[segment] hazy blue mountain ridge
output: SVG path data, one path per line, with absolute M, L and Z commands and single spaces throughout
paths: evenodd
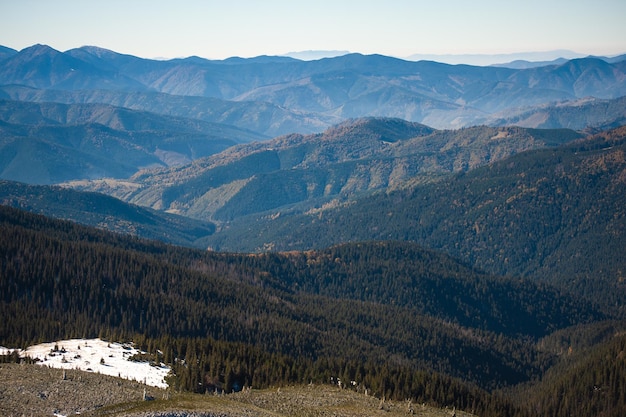
M 89 90 L 71 91 L 35 89 L 21 86 L 13 85 L 9 86 L 0 86 L 0 97 L 20 101 L 45 102 L 55 102 L 69 104 L 79 104 L 84 103 L 105 104 L 159 114 L 230 125 L 240 129 L 248 130 L 252 133 L 267 138 L 294 132 L 311 133 L 320 131 L 332 124 L 339 122 L 340 118 L 309 113 L 296 113 L 269 103 L 255 102 L 235 102 L 208 97 L 188 96 L 179 96 L 154 92 L 129 92 L 113 90 Z
M 35 103 L 0 100 L 0 149 L 2 153 L 0 160 L 0 171 L 2 178 L 38 184 L 47 184 L 75 180 L 108 177 L 125 179 L 143 168 L 184 164 L 198 158 L 217 153 L 238 143 L 263 139 L 264 137 L 232 126 L 143 112 L 101 104 L 83 104 Z
M 242 143 L 266 139 L 266 137 L 245 130 L 237 129 L 230 125 L 218 124 L 195 119 L 162 115 L 145 111 L 133 110 L 128 108 L 96 103 L 85 103 L 69 104 L 50 102 L 35 102 L 4 100 L 0 100 L 0 120 L 8 123 L 28 125 L 73 125 L 93 123 L 100 124 L 113 129 L 132 131 L 163 131 L 205 134 L 217 137 L 221 133 L 224 137 L 228 133 L 232 138 L 233 143 Z
M 46 45 L 34 45 L 8 57 L 0 62 L 0 77 L 2 84 L 17 84 L 40 88 L 55 88 L 72 90 L 81 89 L 96 89 L 100 88 L 129 90 L 146 90 L 146 86 L 135 80 L 122 74 L 93 65 L 81 59 L 77 59 L 66 53 L 60 52 Z
M 144 59 L 92 47 L 82 47 L 62 53 L 45 46 L 37 45 L 12 54 L 0 61 L 0 85 L 18 84 L 41 89 L 70 90 L 116 90 L 140 92 L 158 92 L 176 96 L 209 97 L 227 101 L 265 103 L 291 112 L 293 117 L 308 115 L 317 120 L 302 127 L 317 125 L 317 132 L 343 119 L 367 116 L 396 117 L 426 124 L 437 128 L 460 127 L 475 124 L 490 114 L 524 106 L 533 106 L 588 96 L 610 99 L 626 95 L 625 61 L 611 62 L 596 58 L 573 59 L 562 64 L 523 69 L 444 64 L 427 61 L 414 62 L 378 55 L 351 54 L 312 61 L 304 61 L 283 57 L 236 58 L 220 61 L 211 61 L 195 57 L 162 61 Z M 273 114 L 266 117 L 271 125 L 283 123 L 284 114 Z M 256 130 L 267 134 L 271 129 Z M 284 128 L 279 134 L 289 133 Z M 159 110 L 143 108 L 155 112 Z
M 14 49 L 10 48 L 0 45 L 0 60 L 3 60 L 17 53 L 18 51 Z
M 563 127 L 576 130 L 595 129 L 612 129 L 626 124 L 626 97 L 607 100 L 588 97 L 582 99 L 559 103 L 527 108 L 521 108 L 516 112 L 508 112 L 500 119 L 496 113 L 489 119 L 488 124 L 493 125 L 507 126 L 514 125 L 525 127 L 550 129 Z

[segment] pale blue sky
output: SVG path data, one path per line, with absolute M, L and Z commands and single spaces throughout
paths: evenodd
M 63 51 L 84 45 L 94 45 L 120 52 L 149 58 L 197 56 L 218 59 L 234 56 L 280 55 L 288 52 L 312 50 L 344 50 L 367 54 L 378 53 L 391 56 L 406 57 L 413 54 L 489 54 L 566 49 L 585 54 L 614 55 L 626 52 L 626 0 L 525 0 L 521 1 L 493 0 L 430 0 L 426 1 L 394 0 L 379 1 L 363 0 L 325 0 L 305 1 L 271 0 L 260 1 L 242 0 L 184 0 L 170 1 L 148 0 L 1 0 L 0 5 L 0 44 L 19 50 L 37 43 L 46 44 Z

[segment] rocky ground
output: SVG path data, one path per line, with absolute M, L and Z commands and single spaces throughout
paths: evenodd
M 162 398 L 166 391 L 157 388 L 146 386 L 140 383 L 89 372 L 55 369 L 33 364 L 22 364 L 2 363 L 0 367 L 0 415 L 8 417 L 29 416 L 51 416 L 56 415 L 69 416 L 79 414 L 84 414 L 89 411 L 97 410 L 110 405 L 143 400 L 144 391 L 147 397 Z

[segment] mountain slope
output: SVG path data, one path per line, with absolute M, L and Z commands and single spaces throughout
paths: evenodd
M 165 61 L 147 60 L 87 46 L 62 53 L 40 44 L 13 54 L 0 61 L 0 85 L 18 84 L 41 89 L 143 92 L 152 91 L 170 95 L 204 97 L 243 103 L 253 107 L 265 102 L 268 111 L 283 113 L 273 124 L 285 117 L 299 118 L 309 126 L 311 118 L 327 123 L 317 127 L 317 131 L 347 118 L 370 116 L 402 118 L 440 128 L 470 126 L 492 113 L 591 96 L 608 100 L 626 95 L 626 64 L 594 58 L 574 59 L 559 65 L 522 69 L 449 65 L 426 61 L 412 62 L 384 56 L 352 54 L 312 61 L 302 61 L 282 57 L 266 57 L 212 61 L 195 57 Z M 258 132 L 269 133 L 267 128 Z
M 626 62 L 622 61 L 612 64 L 597 58 L 581 58 L 569 61 L 559 66 L 554 67 L 550 66 L 520 71 L 511 78 L 512 81 L 528 85 L 532 84 L 534 88 L 556 90 L 565 92 L 579 98 L 590 96 L 601 98 L 616 98 L 626 95 L 626 90 L 622 83 L 624 70 L 626 66 Z
M 317 294 L 338 299 L 348 299 L 387 304 L 404 307 L 466 327 L 491 331 L 509 336 L 538 338 L 571 325 L 589 322 L 602 318 L 588 305 L 580 304 L 570 296 L 549 286 L 534 283 L 529 280 L 505 279 L 488 275 L 459 263 L 445 254 L 425 249 L 413 243 L 383 241 L 342 244 L 321 250 L 301 252 L 290 252 L 283 255 L 258 254 L 253 261 L 269 264 L 268 273 L 292 291 Z M 558 305 L 552 303 L 558 299 Z
M 436 371 L 466 379 L 490 388 L 521 382 L 537 374 L 553 359 L 540 353 L 528 340 L 564 325 L 602 318 L 593 308 L 551 288 L 528 282 L 478 275 L 445 256 L 429 253 L 414 245 L 398 244 L 355 246 L 304 255 L 233 255 L 188 250 L 114 235 L 1 207 L 3 234 L 0 244 L 8 257 L 3 258 L 3 269 L 13 272 L 2 279 L 2 344 L 15 345 L 33 337 L 49 339 L 70 337 L 78 332 L 93 334 L 107 329 L 120 335 L 143 334 L 156 340 L 209 337 L 222 342 L 249 344 L 264 352 L 285 355 L 313 372 L 311 361 L 361 358 L 365 366 L 370 363 Z M 463 326 L 465 313 L 446 302 L 451 287 L 463 283 L 468 292 L 457 296 L 484 308 L 478 319 L 466 315 L 480 327 Z M 496 327 L 507 328 L 509 312 L 515 316 L 522 312 L 540 330 L 518 327 L 496 334 Z M 399 268 L 381 280 L 379 270 L 400 261 L 410 267 L 411 277 Z M 413 296 L 403 297 L 406 279 L 424 280 L 420 287 L 428 292 L 413 291 Z M 326 282 L 330 276 L 349 285 L 342 293 L 334 293 L 334 283 Z M 421 305 L 432 302 L 431 295 L 442 300 L 427 314 Z M 357 292 L 370 290 L 369 301 L 361 301 Z M 307 262 L 317 263 L 315 275 L 307 272 Z M 61 319 L 71 310 L 73 321 Z M 502 291 L 513 297 L 507 304 Z M 339 261 L 326 258 L 330 255 L 339 255 Z M 368 285 L 357 284 L 362 275 Z M 499 300 L 499 304 L 491 308 L 491 300 Z M 418 256 L 405 258 L 407 251 Z M 397 387 L 401 391 L 410 387 Z
M 98 104 L 81 104 L 67 105 L 56 103 L 34 103 L 0 100 L 0 147 L 4 156 L 0 159 L 0 176 L 5 179 L 41 184 L 47 184 L 87 178 L 92 179 L 105 177 L 122 178 L 131 176 L 142 168 L 183 164 L 197 158 L 217 153 L 238 143 L 263 138 L 258 135 L 228 126 L 187 119 L 164 116 Z
M 216 229 L 213 224 L 161 212 L 124 203 L 114 198 L 96 193 L 84 193 L 58 187 L 36 186 L 8 181 L 0 181 L 0 204 L 14 207 L 55 218 L 70 220 L 79 223 L 111 231 L 180 245 L 193 246 L 197 240 L 212 234 Z
M 267 247 L 282 250 L 322 247 L 341 242 L 376 239 L 394 239 L 414 241 L 445 251 L 485 270 L 497 273 L 528 276 L 555 283 L 592 299 L 608 308 L 624 305 L 626 288 L 623 284 L 622 271 L 626 268 L 620 255 L 626 242 L 625 179 L 626 130 L 621 128 L 616 130 L 556 148 L 526 152 L 445 180 L 407 190 L 383 194 L 358 200 L 353 204 L 296 216 L 252 217 L 233 223 L 212 237 L 206 244 L 215 248 L 231 250 L 253 250 Z
M 253 102 L 234 102 L 210 97 L 182 96 L 152 92 L 131 92 L 116 90 L 91 90 L 71 91 L 34 89 L 21 86 L 9 85 L 11 86 L 0 86 L 0 94 L 14 100 L 40 102 L 55 102 L 69 104 L 91 103 L 98 104 L 105 104 L 169 116 L 179 117 L 234 126 L 261 136 L 270 137 L 294 132 L 309 133 L 317 132 L 339 120 L 335 117 L 307 113 L 301 114 L 269 103 Z
M 196 161 L 190 165 L 167 170 L 140 173 L 129 180 L 136 186 L 132 191 L 124 184 L 98 182 L 71 184 L 77 188 L 100 191 L 137 204 L 159 209 L 169 210 L 199 219 L 229 221 L 245 215 L 255 214 L 277 215 L 294 210 L 298 212 L 317 210 L 327 204 L 341 204 L 362 194 L 405 187 L 410 183 L 427 182 L 450 173 L 469 170 L 525 150 L 556 145 L 579 138 L 581 134 L 565 130 L 546 131 L 514 128 L 497 128 L 479 127 L 453 131 L 436 131 L 425 126 L 396 119 L 364 118 L 345 122 L 316 135 L 289 135 L 269 141 L 238 146 L 209 158 Z
M 3 46 L 0 45 L 0 61 L 4 60 L 17 53 L 19 51 L 14 50 L 14 49 Z
M 1 61 L 0 70 L 0 78 L 2 84 L 18 84 L 38 88 L 48 88 L 52 87 L 69 90 L 106 88 L 111 89 L 147 91 L 145 86 L 129 77 L 119 73 L 103 69 L 44 45 L 34 45 L 18 52 Z
M 65 104 L 52 102 L 41 102 L 37 103 L 24 101 L 0 100 L 0 120 L 8 123 L 30 125 L 75 125 L 92 123 L 103 125 L 112 129 L 127 131 L 164 131 L 172 134 L 176 132 L 182 133 L 211 134 L 216 138 L 220 135 L 229 139 L 234 143 L 242 143 L 265 139 L 265 137 L 235 127 L 181 117 L 161 115 L 154 113 L 109 105 L 94 103 Z
M 337 174 L 327 174 L 328 167 L 373 158 L 391 144 L 419 135 L 431 133 L 432 129 L 422 125 L 393 119 L 365 119 L 347 122 L 318 135 L 289 135 L 269 141 L 253 143 L 232 148 L 212 157 L 195 161 L 189 165 L 166 170 L 140 173 L 129 180 L 137 187 L 130 193 L 126 185 L 115 187 L 114 183 L 93 182 L 89 184 L 71 184 L 82 189 L 98 190 L 138 204 L 160 209 L 170 210 L 207 219 L 243 191 L 238 204 L 241 210 L 255 210 L 260 211 L 338 193 L 345 186 L 351 171 L 341 168 Z M 251 194 L 267 194 L 255 203 L 250 202 Z M 292 192 L 286 192 L 284 187 L 290 188 Z
M 578 352 L 571 352 L 563 364 L 550 371 L 542 381 L 519 396 L 521 401 L 529 400 L 534 403 L 538 415 L 552 415 L 559 413 L 566 415 L 601 415 L 618 417 L 622 414 L 626 406 L 626 399 L 622 393 L 624 388 L 621 377 L 626 371 L 626 362 L 623 357 L 626 349 L 626 337 L 622 331 L 611 334 L 606 342 Z
M 516 115 L 512 111 L 504 118 L 498 118 L 497 114 L 487 121 L 485 124 L 501 126 L 514 125 L 535 128 L 566 128 L 578 130 L 589 128 L 612 129 L 626 124 L 626 96 L 617 99 L 605 100 L 588 98 L 574 101 L 542 106 L 530 109 L 520 109 Z
M 566 386 L 568 397 L 582 387 L 573 375 L 579 365 L 605 370 L 611 377 L 594 378 L 592 370 L 584 374 L 584 381 L 602 382 L 603 400 L 611 400 L 611 410 L 622 411 L 621 398 L 616 396 L 623 378 L 613 365 L 622 366 L 623 337 L 610 340 L 615 330 L 623 329 L 623 323 L 596 321 L 603 317 L 589 303 L 548 286 L 521 279 L 489 276 L 462 265 L 448 256 L 407 243 L 380 242 L 346 245 L 302 253 L 252 255 L 216 253 L 190 250 L 117 235 L 0 206 L 0 246 L 6 255 L 0 259 L 1 345 L 18 346 L 36 339 L 53 340 L 97 334 L 116 340 L 134 340 L 137 347 L 149 352 L 138 360 L 156 360 L 173 365 L 174 373 L 168 380 L 172 389 L 197 392 L 232 391 L 299 384 L 333 384 L 388 400 L 411 401 L 471 411 L 482 416 L 538 417 L 545 408 L 571 403 L 555 401 L 553 391 Z M 596 354 L 559 357 L 555 344 L 579 348 L 578 337 Z M 606 403 L 594 397 L 589 404 L 604 410 Z M 557 330 L 538 342 L 535 337 Z M 494 391 L 495 387 L 507 387 L 505 392 Z M 584 416 L 571 409 L 569 415 Z M 564 328 L 569 323 L 587 323 Z

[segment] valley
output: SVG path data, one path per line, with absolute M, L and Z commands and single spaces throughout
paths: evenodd
M 12 384 L 0 388 L 0 409 L 5 413 L 111 415 L 373 415 L 388 414 L 506 416 L 514 417 L 620 415 L 625 414 L 626 248 L 626 60 L 591 57 L 529 65 L 481 67 L 353 54 L 308 61 L 285 57 L 149 60 L 89 46 L 62 52 L 41 44 L 20 51 L 0 50 L 0 346 L 20 349 L 45 343 L 44 357 L 0 351 L 0 375 Z M 47 356 L 51 345 L 73 341 L 86 353 L 86 342 L 110 352 L 87 372 L 70 369 L 65 376 L 40 364 L 60 358 Z M 94 366 L 108 366 L 120 376 L 141 374 L 110 349 L 136 347 L 139 363 L 160 369 L 158 388 L 96 374 Z M 62 407 L 68 388 L 85 394 Z M 19 411 L 20 398 L 29 398 L 29 407 Z M 142 390 L 154 400 L 142 401 Z

